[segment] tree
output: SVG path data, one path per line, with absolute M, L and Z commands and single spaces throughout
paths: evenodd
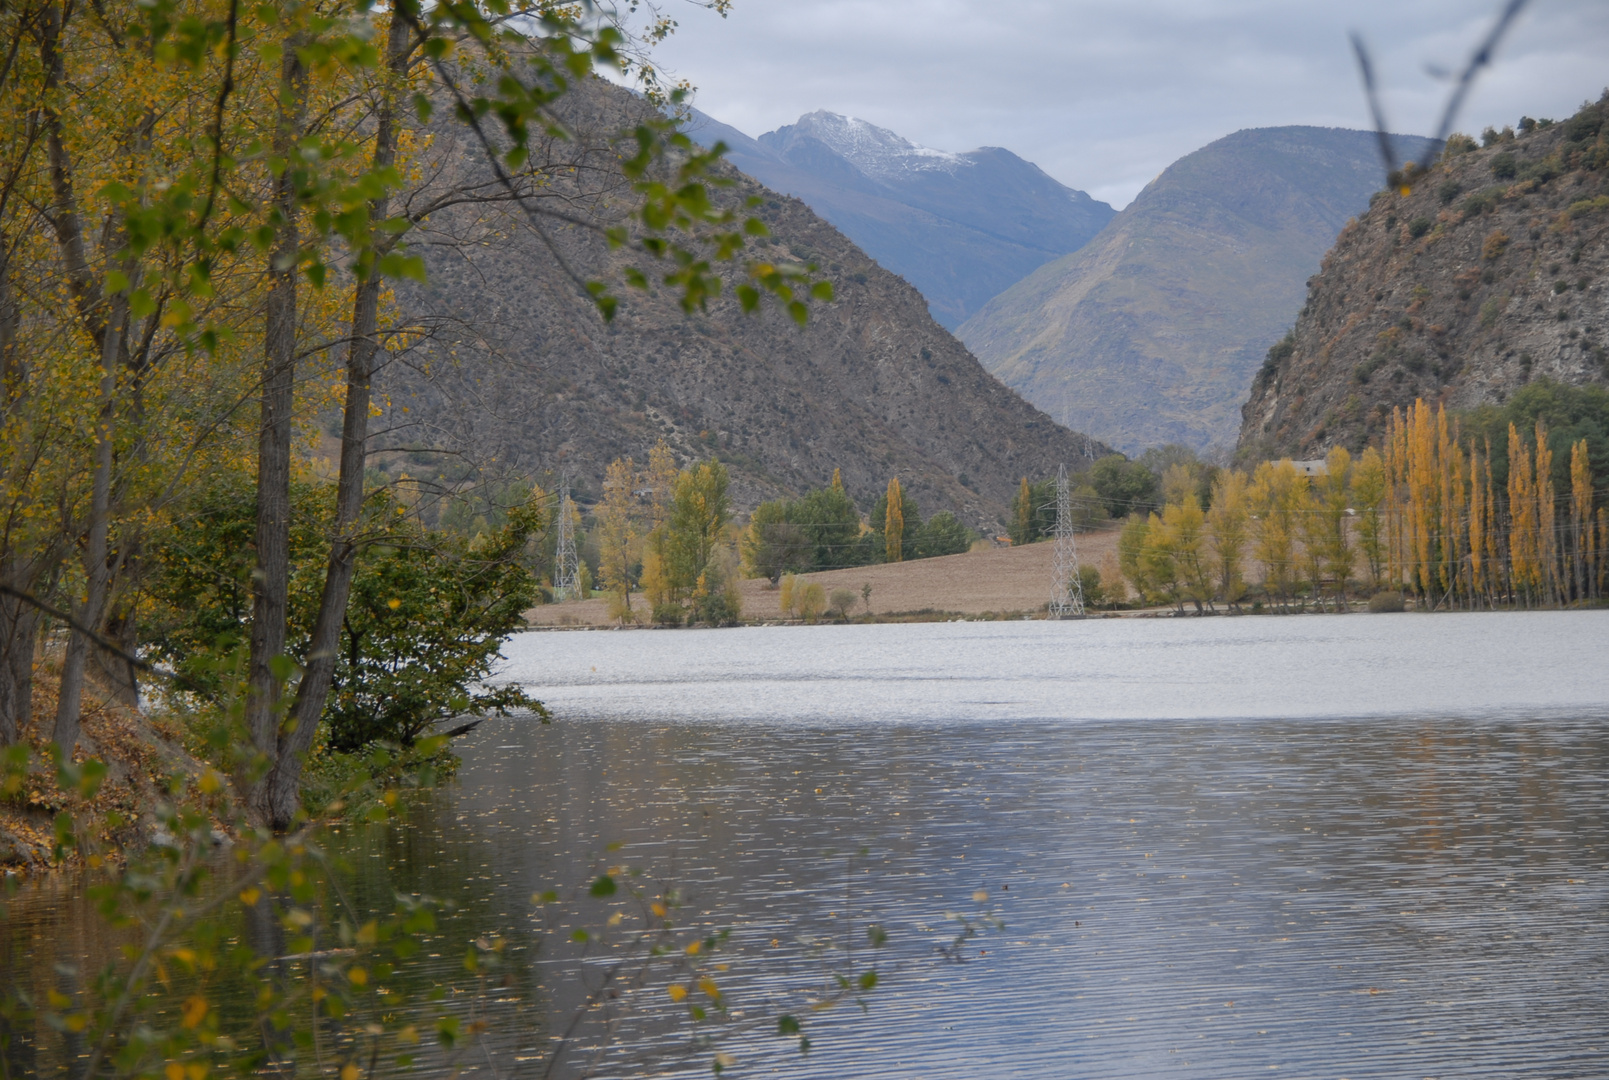
M 847 620 L 858 598 L 854 590 L 840 587 L 833 590 L 829 597 L 829 610 L 842 620 Z
M 1139 462 L 1132 462 L 1120 454 L 1111 454 L 1095 462 L 1090 471 L 1090 483 L 1103 502 L 1107 513 L 1114 518 L 1123 518 L 1132 513 L 1145 513 L 1155 507 L 1159 486 L 1159 477 Z
M 1327 456 L 1325 476 L 1318 483 L 1318 500 L 1324 528 L 1322 551 L 1325 572 L 1334 585 L 1339 610 L 1344 610 L 1347 582 L 1352 574 L 1355 558 L 1348 527 L 1348 513 L 1352 492 L 1352 473 L 1351 454 L 1343 447 L 1334 447 Z
M 927 520 L 917 532 L 915 558 L 924 558 L 957 554 L 969 551 L 974 537 L 971 531 L 950 511 L 940 511 Z
M 861 519 L 853 501 L 845 491 L 835 469 L 835 482 L 827 488 L 809 492 L 791 507 L 790 520 L 796 524 L 811 547 L 810 564 L 820 570 L 860 565 L 863 561 L 861 545 L 857 543 L 861 528 Z
M 728 475 L 720 461 L 706 461 L 682 472 L 677 476 L 666 528 L 664 550 L 665 573 L 671 599 L 680 602 L 690 597 L 716 554 L 729 520 Z
M 1183 611 L 1179 566 L 1174 556 L 1176 533 L 1167 527 L 1163 520 L 1153 511 L 1146 520 L 1143 545 L 1139 551 L 1138 560 L 1142 580 L 1146 583 L 1152 600 L 1176 604 L 1179 611 Z
M 1245 474 L 1233 469 L 1219 471 L 1213 483 L 1211 507 L 1207 514 L 1206 523 L 1208 542 L 1213 559 L 1218 597 L 1231 606 L 1238 606 L 1246 591 L 1243 572 L 1244 555 L 1249 536 L 1249 482 Z
M 1377 449 L 1372 446 L 1364 450 L 1353 473 L 1352 499 L 1358 522 L 1358 542 L 1368 569 L 1371 590 L 1378 590 L 1382 582 L 1384 558 L 1384 542 L 1382 512 L 1387 483 L 1384 460 Z
M 1254 471 L 1251 492 L 1253 513 L 1256 520 L 1254 549 L 1264 568 L 1264 587 L 1284 610 L 1294 592 L 1297 568 L 1295 546 L 1298 514 L 1307 490 L 1307 478 L 1298 472 L 1288 459 L 1275 464 L 1264 462 Z
M 807 572 L 813 564 L 814 548 L 803 528 L 791 520 L 795 507 L 785 500 L 772 500 L 758 505 L 753 512 L 741 542 L 743 564 L 750 576 L 767 578 L 775 586 L 785 572 Z
M 1149 524 L 1145 518 L 1137 514 L 1132 514 L 1128 518 L 1119 536 L 1118 543 L 1118 564 L 1121 572 L 1131 585 L 1143 603 L 1150 593 L 1150 580 L 1145 567 L 1143 556 L 1149 533 Z
M 890 479 L 885 497 L 884 529 L 885 547 L 885 557 L 888 562 L 900 562 L 904 556 L 904 539 L 905 525 L 903 493 L 898 478 Z
M 1054 534 L 1057 511 L 1057 479 L 1051 478 L 1031 483 L 1024 477 L 1011 507 L 1012 523 L 1010 534 L 1013 544 L 1022 545 L 1050 537 Z
M 1158 535 L 1153 531 L 1153 544 L 1164 551 L 1176 569 L 1180 596 L 1194 603 L 1198 614 L 1211 607 L 1214 593 L 1213 578 L 1206 548 L 1205 517 L 1193 491 L 1186 490 L 1182 502 L 1165 506 L 1161 519 L 1160 544 L 1154 538 Z
M 631 620 L 631 570 L 634 546 L 637 538 L 633 522 L 635 469 L 630 458 L 617 458 L 607 468 L 603 488 L 603 498 L 597 510 L 600 574 L 605 589 L 611 594 L 614 617 Z

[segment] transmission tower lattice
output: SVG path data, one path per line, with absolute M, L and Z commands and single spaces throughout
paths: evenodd
M 557 517 L 555 564 L 553 578 L 553 591 L 556 601 L 580 597 L 579 561 L 576 550 L 572 519 L 574 513 L 567 476 L 562 476 Z
M 1063 464 L 1058 472 L 1057 491 L 1057 509 L 1054 536 L 1053 579 L 1048 614 L 1050 619 L 1076 619 L 1085 617 L 1084 599 L 1074 533 L 1069 482 L 1066 468 Z

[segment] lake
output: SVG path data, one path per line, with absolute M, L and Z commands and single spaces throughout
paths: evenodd
M 591 1027 L 565 1063 L 574 1075 L 708 1075 L 714 1048 L 736 1059 L 731 1075 L 934 1078 L 1019 1077 L 1606 1077 L 1609 1062 L 1609 611 L 974 623 L 524 634 L 508 643 L 503 678 L 526 685 L 555 711 L 553 725 L 494 719 L 455 744 L 464 761 L 457 780 L 416 806 L 406 829 L 344 828 L 331 842 L 359 865 L 360 895 L 424 891 L 458 900 L 434 964 L 447 979 L 475 934 L 506 935 L 520 1000 L 502 1012 L 504 1065 L 534 1056 L 606 972 L 609 953 L 569 940 L 572 925 L 597 925 L 613 903 L 584 896 L 585 885 L 610 863 L 637 867 L 684 898 L 673 917 L 701 934 L 727 928 L 721 977 L 733 1013 L 716 1048 L 694 1046 L 661 981 L 623 994 L 606 1048 Z M 881 981 L 864 1003 L 811 1012 L 837 972 L 858 973 L 874 962 Z M 808 1058 L 774 1033 L 782 1010 L 807 1016 Z M 530 894 L 552 887 L 567 898 L 538 912 Z M 889 943 L 872 951 L 864 928 L 885 927 Z M 957 913 L 979 930 L 959 943 Z

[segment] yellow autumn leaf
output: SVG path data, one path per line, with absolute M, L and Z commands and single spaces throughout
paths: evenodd
M 239 899 L 247 906 L 254 906 L 262 896 L 261 891 L 255 887 L 248 887 L 240 892 Z
M 186 999 L 182 1007 L 182 1023 L 185 1028 L 194 1028 L 199 1026 L 209 1011 L 209 1003 L 199 995 L 193 995 Z
M 687 997 L 688 992 L 686 987 L 678 984 L 674 984 L 667 987 L 667 992 L 673 1002 L 679 1003 Z

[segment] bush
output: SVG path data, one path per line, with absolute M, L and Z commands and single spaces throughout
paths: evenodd
M 795 610 L 799 618 L 811 623 L 826 610 L 827 601 L 824 587 L 818 583 L 806 583 L 795 588 L 793 596 Z
M 840 619 L 848 619 L 851 610 L 859 598 L 855 591 L 845 588 L 837 588 L 831 592 L 829 602 L 829 610 Z
M 1398 592 L 1382 591 L 1374 595 L 1368 602 L 1368 611 L 1375 613 L 1396 613 L 1405 611 L 1405 602 L 1402 594 Z
M 1409 223 L 1408 228 L 1410 236 L 1416 239 L 1421 237 L 1430 231 L 1434 223 L 1429 217 L 1419 217 L 1414 219 Z
M 504 640 L 523 624 L 523 612 L 538 601 L 538 585 L 524 562 L 528 542 L 542 523 L 537 501 L 511 509 L 502 528 L 470 539 L 456 533 L 424 528 L 382 490 L 369 497 L 351 593 L 338 645 L 334 681 L 323 718 L 331 748 L 349 752 L 380 741 L 409 745 L 439 719 L 541 707 L 516 687 L 484 688 Z M 242 471 L 214 476 L 191 496 L 170 532 L 155 543 L 150 588 L 153 657 L 171 664 L 198 699 L 216 705 L 233 695 L 234 660 L 244 653 L 249 631 L 255 502 L 253 479 Z M 290 601 L 287 652 L 298 657 L 307 653 L 323 585 L 334 485 L 303 482 L 293 488 Z

